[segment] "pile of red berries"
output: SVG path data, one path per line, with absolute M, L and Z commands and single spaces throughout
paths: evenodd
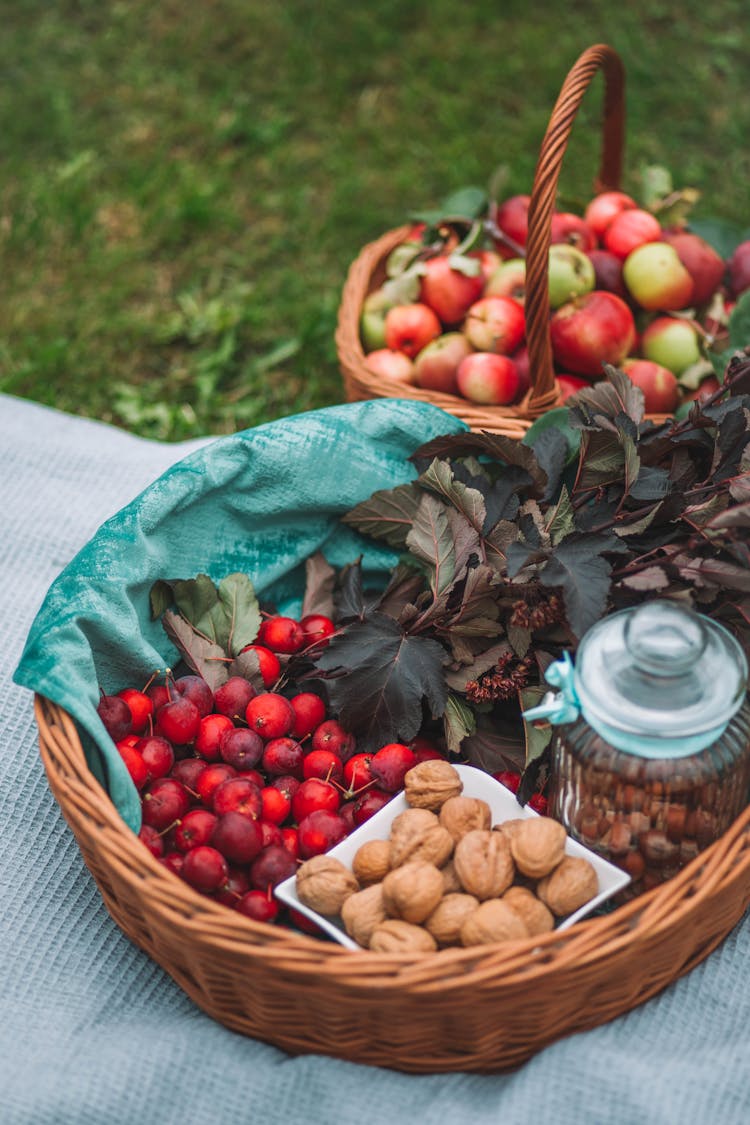
M 357 753 L 355 738 L 327 713 L 326 701 L 313 691 L 298 691 L 282 676 L 278 653 L 293 653 L 308 645 L 325 643 L 335 626 L 321 615 L 299 622 L 278 615 L 264 620 L 255 645 L 265 690 L 258 691 L 249 680 L 234 675 L 214 691 L 199 675 L 167 676 L 164 682 L 102 695 L 97 709 L 141 795 L 142 814 L 141 839 L 155 857 L 194 889 L 254 919 L 269 922 L 280 916 L 272 888 L 295 872 L 299 862 L 330 849 L 382 807 L 403 787 L 404 774 L 422 759 L 444 756 L 431 744 L 417 738 L 409 745 L 391 742 L 373 754 Z M 292 920 L 304 926 L 301 916 Z

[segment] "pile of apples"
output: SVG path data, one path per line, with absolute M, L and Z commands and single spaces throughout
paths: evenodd
M 647 413 L 672 413 L 683 400 L 711 394 L 719 385 L 706 360 L 707 352 L 724 327 L 733 303 L 750 285 L 750 240 L 739 245 L 728 262 L 687 226 L 663 226 L 656 214 L 622 191 L 608 191 L 591 198 L 582 215 L 562 210 L 553 214 L 548 273 L 551 346 L 562 400 L 604 375 L 604 364 L 618 366 L 643 391 Z M 530 388 L 524 307 L 526 276 L 525 253 L 530 195 L 514 195 L 491 207 L 480 244 L 466 250 L 448 224 L 439 233 L 442 240 L 436 247 L 434 232 L 418 224 L 386 262 L 387 281 L 365 299 L 360 318 L 360 336 L 368 369 L 386 379 L 457 396 L 481 405 L 507 405 L 519 402 Z

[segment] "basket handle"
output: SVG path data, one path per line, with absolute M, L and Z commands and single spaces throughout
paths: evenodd
M 624 94 L 625 77 L 623 64 L 618 54 L 606 44 L 598 44 L 586 49 L 568 73 L 551 115 L 537 162 L 529 207 L 526 255 L 526 284 L 525 307 L 529 359 L 532 382 L 526 405 L 527 412 L 534 417 L 557 403 L 557 391 L 549 329 L 548 266 L 552 219 L 562 161 L 575 117 L 587 89 L 596 73 L 602 69 L 605 83 L 601 164 L 594 186 L 596 192 L 619 189 L 621 181 L 625 115 Z

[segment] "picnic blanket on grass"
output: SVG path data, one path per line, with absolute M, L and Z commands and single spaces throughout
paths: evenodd
M 313 1125 L 327 1123 L 498 1123 L 581 1123 L 746 1125 L 750 1118 L 750 921 L 747 917 L 701 965 L 653 999 L 604 1026 L 560 1040 L 511 1073 L 411 1075 L 315 1055 L 291 1057 L 276 1048 L 229 1031 L 201 1012 L 157 964 L 132 945 L 110 918 L 47 783 L 39 756 L 30 689 L 12 680 L 39 609 L 56 579 L 102 524 L 183 459 L 200 459 L 215 443 L 206 441 L 167 445 L 138 438 L 107 426 L 0 394 L 0 494 L 4 525 L 0 548 L 0 600 L 7 647 L 0 669 L 0 819 L 3 849 L 0 978 L 0 1121 L 5 1125 L 127 1125 L 131 1123 Z M 412 426 L 414 444 L 444 430 L 430 408 L 401 418 L 404 436 Z M 369 403 L 339 408 L 361 425 Z

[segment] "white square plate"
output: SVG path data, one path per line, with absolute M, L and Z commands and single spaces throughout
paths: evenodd
M 509 819 L 535 817 L 539 814 L 527 806 L 521 807 L 512 792 L 486 772 L 468 765 L 455 765 L 463 783 L 463 795 L 483 799 L 491 808 L 493 825 Z M 596 870 L 600 890 L 590 901 L 559 923 L 556 929 L 560 931 L 571 926 L 630 883 L 629 875 L 568 836 L 566 846 L 566 854 L 587 858 Z M 387 804 L 328 853 L 351 869 L 354 856 L 361 845 L 370 839 L 388 839 L 391 822 L 408 807 L 403 790 Z M 275 887 L 275 894 L 278 899 L 310 919 L 335 940 L 350 949 L 357 950 L 361 948 L 346 932 L 340 918 L 321 915 L 300 901 L 296 891 L 296 876 L 292 876 Z

